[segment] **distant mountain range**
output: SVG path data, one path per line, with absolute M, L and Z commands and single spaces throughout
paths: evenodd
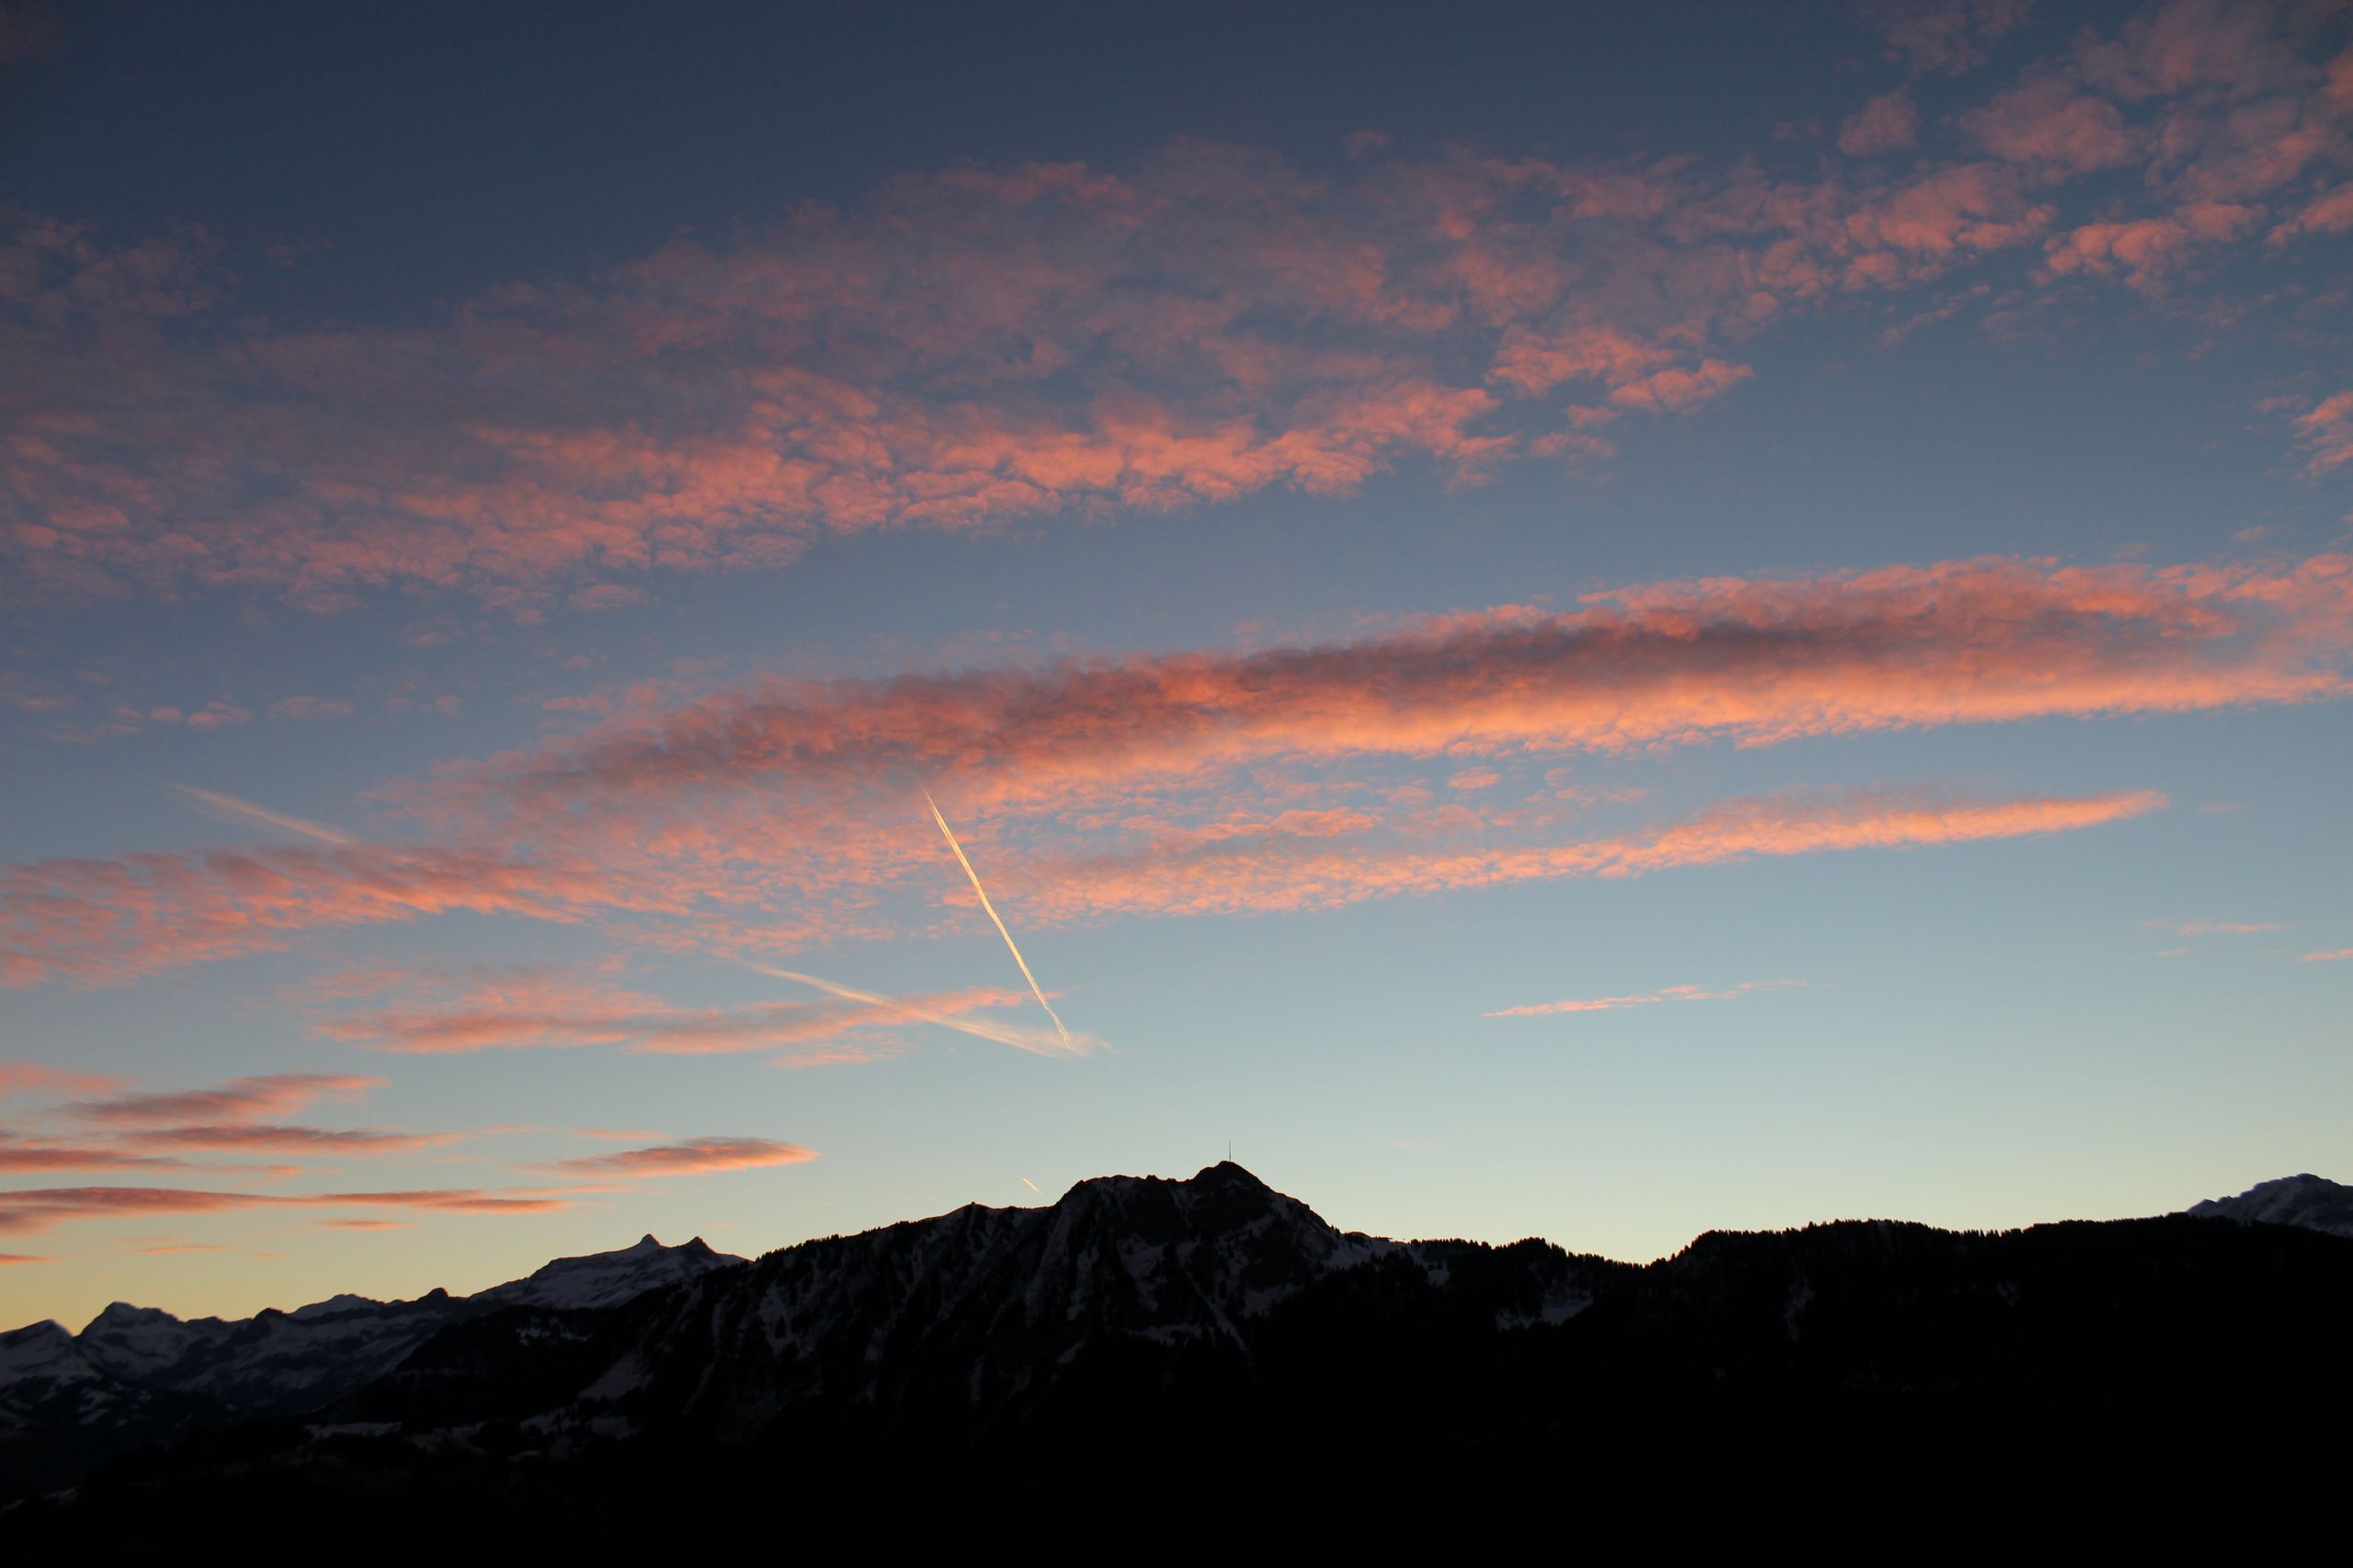
M 1041 1209 L 982 1208 L 786 1248 L 749 1263 L 688 1242 L 563 1260 L 477 1296 L 381 1304 L 349 1297 L 230 1324 L 115 1305 L 77 1335 L 44 1324 L 0 1338 L 0 1463 L 18 1494 L 88 1476 L 76 1494 L 18 1508 L 17 1522 L 90 1536 L 137 1520 L 317 1517 L 405 1496 L 434 1517 L 588 1528 L 619 1502 L 767 1496 L 782 1475 L 829 1508 L 997 1509 L 1047 1476 L 1064 1514 L 1169 1506 L 1306 1517 L 1343 1489 L 1358 1525 L 1382 1506 L 1523 1506 L 1565 1487 L 1612 1507 L 1758 1508 L 1831 1487 L 1844 1522 L 1939 1519 L 1984 1488 L 2005 1489 L 2013 1521 L 2089 1499 L 2176 1547 L 2203 1520 L 2238 1544 L 2327 1524 L 2311 1502 L 2341 1490 L 2346 1398 L 2353 1393 L 2353 1258 L 2345 1187 L 2305 1175 L 2165 1218 L 1961 1233 L 1893 1221 L 1846 1221 L 1769 1234 L 1714 1233 L 1646 1267 L 1571 1254 L 1545 1243 L 1397 1242 L 1340 1231 L 1230 1163 L 1185 1180 L 1098 1177 Z M 2323 1441 L 2288 1442 L 2295 1415 L 2325 1421 Z
M 0 1335 L 0 1500 L 69 1481 L 119 1454 L 200 1432 L 316 1410 L 393 1370 L 411 1353 L 449 1325 L 510 1307 L 566 1311 L 601 1310 L 745 1259 L 715 1252 L 699 1239 L 668 1248 L 649 1235 L 625 1250 L 551 1261 L 527 1278 L 459 1298 L 438 1289 L 413 1301 L 385 1302 L 343 1294 L 289 1312 L 267 1310 L 249 1319 L 183 1321 L 163 1311 L 113 1302 L 76 1335 L 51 1321 Z

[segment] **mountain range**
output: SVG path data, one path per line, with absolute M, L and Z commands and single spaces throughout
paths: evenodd
M 1648 1267 L 1572 1254 L 1544 1242 L 1393 1241 L 1341 1231 L 1228 1162 L 1185 1179 L 1097 1177 L 1042 1209 L 983 1208 L 802 1244 L 746 1262 L 693 1242 L 567 1259 L 477 1296 L 381 1303 L 347 1297 L 230 1324 L 115 1305 L 77 1335 L 44 1324 L 0 1338 L 0 1463 L 19 1494 L 82 1483 L 16 1511 L 17 1523 L 87 1533 L 134 1519 L 335 1518 L 356 1503 L 410 1497 L 438 1518 L 620 1528 L 654 1502 L 770 1494 L 790 1475 L 797 1496 L 888 1514 L 912 1494 L 933 1523 L 1003 1507 L 1044 1483 L 1063 1517 L 1115 1519 L 1154 1506 L 1329 1528 L 1410 1499 L 1482 1513 L 1564 1494 L 1699 1528 L 1694 1497 L 1716 1523 L 1830 1489 L 1841 1523 L 1909 1532 L 1999 1488 L 2014 1520 L 2090 1517 L 2177 1545 L 2206 1527 L 2238 1543 L 2325 1528 L 2347 1451 L 2340 1415 L 2353 1389 L 2353 1244 L 2342 1225 L 2353 1190 L 2305 1175 L 2167 1217 L 1964 1233 L 1893 1221 L 1842 1221 L 1777 1233 L 1711 1233 Z M 1355 1499 L 1321 1527 L 1323 1500 Z
M 0 1500 L 69 1481 L 116 1455 L 194 1434 L 317 1409 L 392 1371 L 411 1353 L 450 1324 L 510 1307 L 575 1312 L 608 1308 L 744 1259 L 712 1251 L 700 1238 L 667 1248 L 649 1234 L 624 1250 L 551 1261 L 528 1277 L 460 1298 L 438 1289 L 414 1300 L 384 1302 L 346 1293 L 288 1312 L 267 1310 L 246 1320 L 183 1320 L 161 1310 L 112 1302 L 76 1335 L 52 1321 L 0 1335 Z

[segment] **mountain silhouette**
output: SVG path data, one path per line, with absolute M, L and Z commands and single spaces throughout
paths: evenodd
M 508 1290 L 438 1325 L 389 1368 L 303 1410 L 119 1459 L 72 1494 L 26 1504 L 16 1522 L 79 1540 L 137 1533 L 141 1520 L 336 1522 L 353 1510 L 455 1528 L 618 1541 L 668 1509 L 743 1497 L 909 1540 L 957 1541 L 1017 1516 L 1073 1528 L 1267 1531 L 1327 1541 L 1483 1540 L 1546 1520 L 1575 1540 L 1836 1540 L 1904 1556 L 2030 1543 L 2284 1545 L 2342 1530 L 2343 1408 L 2353 1389 L 2353 1241 L 2306 1227 L 2182 1215 L 1969 1233 L 1877 1220 L 1768 1233 L 1710 1233 L 1649 1267 L 1572 1255 L 1547 1243 L 1399 1242 L 1343 1232 L 1229 1162 L 1186 1180 L 1099 1177 L 1040 1209 L 966 1209 L 742 1260 L 676 1263 L 684 1277 L 607 1304 Z

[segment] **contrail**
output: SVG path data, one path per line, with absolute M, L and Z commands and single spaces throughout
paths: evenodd
M 995 924 L 1040 1006 L 1051 1020 L 1066 1045 L 1070 1040 L 1070 1033 L 1051 1006 L 987 894 L 971 862 L 950 829 L 936 802 L 926 789 L 922 792 L 939 828 L 973 886 L 982 906 Z
M 236 798 L 176 782 L 172 786 L 213 813 L 340 846 L 360 843 L 356 836 L 317 823 L 283 814 Z
M 1042 1190 L 1026 1177 L 1019 1178 L 1024 1186 L 1028 1187 L 1034 1192 L 1043 1197 Z
M 1041 1055 L 1082 1054 L 1098 1042 L 1086 1036 L 1074 1038 L 1063 1030 L 1059 1044 L 1040 1029 L 1020 1028 L 946 1014 L 907 1001 L 841 984 L 810 974 L 741 959 L 734 960 L 756 972 L 809 985 L 835 996 Z

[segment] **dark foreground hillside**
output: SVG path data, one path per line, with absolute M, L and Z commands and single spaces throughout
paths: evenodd
M 780 1552 L 862 1540 L 876 1551 L 949 1542 L 1052 1556 L 1423 1546 L 1522 1540 L 1552 1554 L 1605 1546 L 1772 1556 L 1827 1549 L 1884 1556 L 2309 1548 L 2347 1540 L 2347 1402 L 2353 1392 L 2353 1242 L 2301 1229 L 2179 1217 L 1975 1234 L 1875 1221 L 1758 1234 L 1711 1234 L 1648 1268 L 1572 1256 L 1543 1244 L 1392 1243 L 1337 1232 L 1233 1165 L 1177 1183 L 1107 1177 L 1043 1210 L 980 1210 L 788 1249 L 597 1311 L 516 1306 L 450 1324 L 378 1381 L 303 1418 L 253 1426 L 120 1460 L 72 1494 L 19 1508 L 0 1530 L 92 1548 L 205 1540 L 267 1555 L 359 1539 L 388 1551 L 656 1540 L 688 1551 L 748 1527 Z

